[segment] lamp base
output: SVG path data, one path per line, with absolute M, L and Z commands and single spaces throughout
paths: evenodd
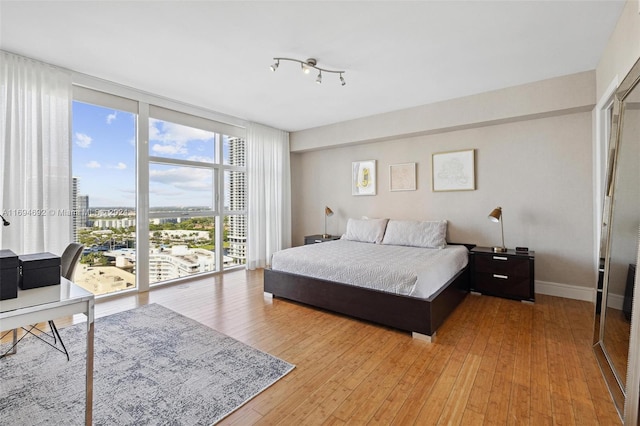
M 505 247 L 501 247 L 496 246 L 492 247 L 493 252 L 502 253 L 507 252 L 507 248 Z
M 322 234 L 322 238 L 327 239 L 325 238 L 329 238 L 332 236 L 329 234 Z

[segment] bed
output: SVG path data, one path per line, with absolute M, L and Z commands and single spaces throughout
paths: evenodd
M 410 332 L 414 338 L 432 341 L 438 328 L 469 292 L 468 250 L 474 245 L 446 243 L 446 221 L 428 222 L 387 220 L 388 219 L 359 220 L 349 219 L 346 232 L 341 239 L 283 250 L 274 254 L 271 260 L 271 267 L 264 270 L 264 290 L 267 294 Z

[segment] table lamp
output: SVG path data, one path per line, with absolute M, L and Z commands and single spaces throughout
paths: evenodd
M 492 210 L 488 217 L 492 222 L 499 222 L 501 226 L 502 246 L 498 247 L 498 246 L 491 247 L 494 252 L 499 252 L 503 253 L 507 251 L 507 250 L 504 244 L 504 234 L 502 216 L 502 207 L 497 207 Z
M 325 215 L 325 219 L 324 234 L 321 236 L 324 238 L 328 238 L 332 236 L 328 234 L 327 233 L 327 217 L 331 216 L 334 214 L 332 210 L 327 206 L 325 206 L 325 212 L 324 210 Z

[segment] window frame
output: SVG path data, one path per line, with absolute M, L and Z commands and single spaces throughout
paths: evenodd
M 229 170 L 242 171 L 246 174 L 246 166 L 237 166 L 224 164 L 222 136 L 246 138 L 246 121 L 230 116 L 157 96 L 80 73 L 74 73 L 72 78 L 73 82 L 73 100 L 135 113 L 137 117 L 136 142 L 136 281 L 137 287 L 133 291 L 141 292 L 148 291 L 150 287 L 149 276 L 149 220 L 163 215 L 150 213 L 149 198 L 149 168 L 151 164 L 159 164 L 212 168 L 214 182 L 213 195 L 214 205 L 211 212 L 205 211 L 194 212 L 187 217 L 207 217 L 211 214 L 215 220 L 215 247 L 223 247 L 223 231 L 224 217 L 231 215 L 247 215 L 247 210 L 230 210 L 224 208 L 224 171 Z M 175 159 L 149 155 L 149 124 L 151 119 L 159 119 L 215 132 L 216 136 L 214 163 Z M 216 270 L 212 272 L 203 272 L 200 276 L 224 271 L 224 250 L 216 250 Z M 176 282 L 172 280 L 152 284 L 156 286 Z M 246 199 L 246 178 L 245 180 L 245 201 Z M 228 269 L 244 266 L 238 265 Z M 190 279 L 186 277 L 178 280 Z

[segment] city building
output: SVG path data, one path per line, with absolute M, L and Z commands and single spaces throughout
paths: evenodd
M 89 195 L 76 195 L 75 220 L 75 225 L 78 229 L 89 226 Z
M 93 227 L 95 228 L 104 229 L 115 228 L 117 229 L 133 227 L 137 224 L 135 219 L 122 219 L 106 218 L 104 219 L 97 219 L 93 221 Z
M 226 254 L 233 259 L 234 264 L 246 264 L 246 250 L 247 218 L 246 214 L 233 214 L 228 216 L 228 232 L 227 236 L 228 246 Z M 233 212 L 244 212 L 246 209 L 246 173 L 232 170 L 229 173 L 229 204 L 228 209 Z M 229 156 L 230 164 L 244 166 L 245 164 L 245 138 L 229 138 Z
M 151 251 L 149 258 L 149 281 L 153 283 L 163 281 L 174 279 L 204 272 L 215 271 L 215 253 L 204 249 L 190 249 L 185 245 L 177 245 L 170 248 L 158 248 Z
M 71 196 L 72 204 L 71 209 L 72 207 L 72 212 L 76 212 L 78 203 L 77 196 L 78 198 L 78 178 L 73 176 L 72 181 L 72 191 Z M 78 224 L 76 219 L 74 218 L 72 222 L 73 241 L 77 242 L 78 240 L 77 232 Z
M 72 177 L 72 198 L 71 196 L 72 203 L 71 209 L 72 219 L 72 223 L 73 241 L 78 242 L 78 231 L 82 228 L 89 226 L 88 222 L 89 204 L 89 195 L 79 195 L 79 177 Z

